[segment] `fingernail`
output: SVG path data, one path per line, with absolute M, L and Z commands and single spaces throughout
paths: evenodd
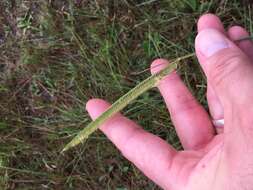
M 151 73 L 153 74 L 157 73 L 164 68 L 169 64 L 167 60 L 163 59 L 155 59 L 157 60 L 153 61 L 150 67 L 151 69 Z
M 196 39 L 196 45 L 199 50 L 204 56 L 209 57 L 213 55 L 221 50 L 225 49 L 229 47 L 229 44 L 227 39 L 223 34 L 216 30 L 212 29 L 206 29 L 199 33 L 199 34 Z

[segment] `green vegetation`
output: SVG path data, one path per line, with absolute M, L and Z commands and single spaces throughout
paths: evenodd
M 99 132 L 95 133 L 85 144 L 70 151 L 63 155 L 59 154 L 63 147 L 82 129 L 89 123 L 90 119 L 85 110 L 85 104 L 89 98 L 96 97 L 103 98 L 113 102 L 150 75 L 148 72 L 135 74 L 148 68 L 151 61 L 158 57 L 172 59 L 186 55 L 194 51 L 194 38 L 196 34 L 196 22 L 199 16 L 206 12 L 213 12 L 221 17 L 226 26 L 237 24 L 244 25 L 251 33 L 253 31 L 251 6 L 238 0 L 224 1 L 186 0 L 182 1 L 158 0 L 96 0 L 92 1 L 82 0 L 55 0 L 51 1 L 39 0 L 32 1 L 22 0 L 1 0 L 0 5 L 0 101 L 0 189 L 28 190 L 33 189 L 129 189 L 159 189 L 133 166 L 121 156 L 118 150 Z M 144 94 L 128 107 L 124 109 L 123 113 L 143 126 L 147 130 L 170 142 L 175 148 L 181 148 L 162 99 L 156 89 Z M 179 72 L 187 85 L 202 104 L 206 106 L 205 93 L 206 88 L 204 78 L 196 60 L 192 59 L 180 67 Z

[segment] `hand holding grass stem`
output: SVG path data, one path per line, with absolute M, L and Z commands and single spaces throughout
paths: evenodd
M 66 145 L 62 151 L 62 153 L 76 146 L 81 143 L 84 143 L 87 138 L 94 132 L 106 121 L 119 112 L 132 102 L 134 100 L 142 94 L 152 88 L 156 87 L 159 82 L 160 81 L 166 76 L 176 69 L 178 64 L 182 61 L 191 57 L 195 56 L 195 52 L 187 55 L 178 58 L 169 65 L 159 72 L 149 77 L 127 93 L 118 99 L 115 103 L 110 106 L 110 108 L 99 117 L 82 130 L 77 135 L 71 142 Z M 250 36 L 235 40 L 235 42 L 239 42 L 253 39 L 253 36 Z

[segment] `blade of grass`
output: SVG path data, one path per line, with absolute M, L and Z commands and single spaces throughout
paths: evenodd
M 73 147 L 77 146 L 78 144 L 82 143 L 94 132 L 106 121 L 124 108 L 139 96 L 148 90 L 156 86 L 159 82 L 162 79 L 170 73 L 177 68 L 178 63 L 183 60 L 194 56 L 195 54 L 196 53 L 192 53 L 185 56 L 178 58 L 168 66 L 156 74 L 153 75 L 143 81 L 138 85 L 120 98 L 113 104 L 111 105 L 107 111 L 102 114 L 102 115 L 92 122 L 80 132 L 77 135 L 71 142 L 66 145 L 62 151 L 62 153 Z

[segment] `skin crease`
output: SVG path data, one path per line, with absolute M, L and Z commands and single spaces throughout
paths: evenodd
M 127 159 L 134 163 L 144 174 L 164 189 L 169 190 L 242 190 L 253 189 L 253 132 L 252 128 L 253 112 L 252 106 L 253 88 L 253 45 L 250 41 L 234 44 L 234 40 L 247 36 L 248 34 L 243 28 L 236 26 L 231 28 L 226 32 L 219 18 L 212 14 L 202 15 L 198 22 L 198 29 L 199 33 L 196 39 L 196 52 L 200 63 L 207 77 L 208 84 L 207 97 L 212 119 L 224 118 L 225 122 L 224 131 L 216 136 L 210 117 L 203 108 L 195 99 L 184 85 L 179 76 L 175 72 L 164 78 L 158 86 L 160 92 L 164 99 L 169 111 L 176 130 L 185 151 L 177 151 L 163 140 L 156 136 L 145 131 L 135 123 L 119 113 L 105 123 L 100 128 L 110 140 L 111 140 Z M 103 100 L 97 99 L 92 99 L 87 103 L 86 108 L 92 118 L 95 119 L 109 107 L 109 103 Z M 158 59 L 153 62 L 151 66 L 151 72 L 154 73 L 163 68 L 169 61 L 162 59 Z M 220 48 L 220 52 L 206 47 L 211 39 L 216 39 L 221 38 L 225 41 L 226 48 L 221 50 L 220 46 L 225 46 L 218 40 L 215 48 Z M 156 65 L 161 65 L 157 67 L 152 67 Z

